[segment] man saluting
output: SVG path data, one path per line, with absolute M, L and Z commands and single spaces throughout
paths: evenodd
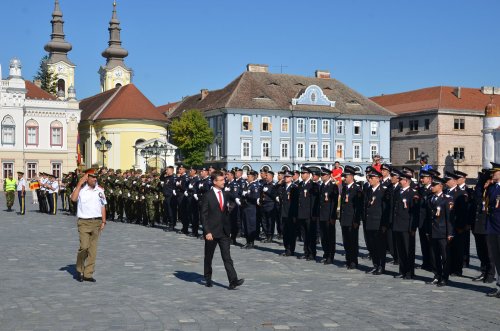
M 204 195 L 201 205 L 201 219 L 204 227 L 205 239 L 204 275 L 207 287 L 212 287 L 212 261 L 215 249 L 218 244 L 219 246 L 229 282 L 229 289 L 233 290 L 238 286 L 243 285 L 244 279 L 238 279 L 230 254 L 230 247 L 231 241 L 230 237 L 231 231 L 231 224 L 229 215 L 234 203 L 229 201 L 229 194 L 223 191 L 225 183 L 224 175 L 219 171 L 214 171 L 211 176 L 213 187 L 211 191 Z

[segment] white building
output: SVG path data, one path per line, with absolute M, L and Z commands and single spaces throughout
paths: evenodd
M 78 126 L 81 111 L 73 88 L 68 89 L 68 99 L 60 100 L 40 88 L 33 83 L 22 78 L 21 63 L 18 59 L 12 59 L 9 66 L 9 77 L 0 80 L 0 113 L 1 129 L 0 152 L 1 170 L 0 177 L 2 181 L 11 171 L 14 175 L 18 171 L 23 171 L 28 179 L 33 177 L 38 172 L 52 173 L 59 177 L 64 173 L 77 168 L 77 148 Z M 2 77 L 1 66 L 0 68 L 0 77 Z

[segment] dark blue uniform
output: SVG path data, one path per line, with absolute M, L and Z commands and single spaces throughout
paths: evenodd
M 253 247 L 254 242 L 257 236 L 257 200 L 260 198 L 259 185 L 257 181 L 248 184 L 244 189 L 242 195 L 244 197 L 243 210 L 243 231 L 246 238 L 247 244 L 249 248 Z
M 290 183 L 289 185 L 283 184 L 278 191 L 279 209 L 278 213 L 283 225 L 283 243 L 285 250 L 283 255 L 287 256 L 294 255 L 297 235 L 296 219 L 298 210 L 298 186 L 294 183 Z
M 302 238 L 304 241 L 304 258 L 311 260 L 315 259 L 316 255 L 317 227 L 317 218 L 314 217 L 317 212 L 314 207 L 317 206 L 317 198 L 319 191 L 318 185 L 310 179 L 306 182 L 302 181 L 299 185 L 298 212 L 297 220 L 301 233 Z
M 349 269 L 356 268 L 358 264 L 359 242 L 359 226 L 361 222 L 363 211 L 363 192 L 361 187 L 356 183 L 352 183 L 350 186 L 346 184 L 343 185 L 340 203 L 340 223 L 342 230 L 343 243 L 345 251 L 346 264 Z
M 266 236 L 266 242 L 271 242 L 273 238 L 274 234 L 275 222 L 275 199 L 277 195 L 274 183 L 272 182 L 265 182 L 260 188 L 260 204 L 262 224 L 263 230 Z
M 236 204 L 230 213 L 231 231 L 231 237 L 233 244 L 236 244 L 236 240 L 237 236 L 240 231 L 239 225 L 240 223 L 240 206 Z M 225 189 L 229 194 L 231 196 L 232 200 L 241 199 L 242 190 L 240 186 L 240 182 L 236 180 L 232 180 L 232 181 L 227 183 Z
M 164 176 L 162 179 L 163 183 L 162 188 L 163 194 L 165 198 L 163 204 L 164 215 L 163 216 L 164 223 L 166 224 L 169 229 L 174 229 L 176 222 L 175 208 L 176 208 L 174 191 L 175 193 L 175 179 L 173 175 L 168 176 Z
M 324 263 L 329 264 L 333 262 L 336 249 L 336 230 L 335 228 L 337 216 L 337 210 L 339 193 L 337 185 L 330 180 L 325 183 L 320 184 L 318 199 L 319 211 L 319 222 L 321 242 L 323 252 Z

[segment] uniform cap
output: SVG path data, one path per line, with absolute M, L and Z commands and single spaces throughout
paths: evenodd
M 311 173 L 311 169 L 305 166 L 302 166 L 300 170 L 301 170 L 301 173 Z
M 454 174 L 458 176 L 460 177 L 458 178 L 464 178 L 468 176 L 469 175 L 465 173 L 457 170 L 453 172 L 455 173 Z
M 384 164 L 381 165 L 381 170 L 391 171 L 391 166 L 389 165 L 384 163 Z
M 24 175 L 24 172 L 20 171 L 18 171 L 17 174 L 20 175 Z
M 84 174 L 86 174 L 93 177 L 97 177 L 97 173 L 96 169 L 92 168 L 86 170 L 85 169 Z
M 288 171 L 284 171 L 283 173 L 284 177 L 292 177 L 292 172 Z
M 437 176 L 432 176 L 432 183 L 431 185 L 433 186 L 441 184 L 441 185 L 445 184 L 447 180 L 446 180 L 443 178 L 441 178 Z
M 414 169 L 410 168 L 405 166 L 405 167 L 402 168 L 402 171 L 406 173 L 411 173 L 413 176 L 414 172 Z
M 325 167 L 321 167 L 321 176 L 327 175 L 331 175 L 331 170 Z
M 272 171 L 268 171 L 267 173 L 272 175 L 273 176 L 274 176 L 274 172 Z
M 368 177 L 383 177 L 382 173 L 378 172 L 376 169 L 372 169 L 372 170 L 369 174 L 368 172 Z
M 432 175 L 429 171 L 425 170 L 421 170 L 420 173 L 420 177 L 432 177 Z
M 447 172 L 446 170 L 444 179 L 447 181 L 453 179 L 455 180 L 461 177 L 457 175 L 448 171 Z

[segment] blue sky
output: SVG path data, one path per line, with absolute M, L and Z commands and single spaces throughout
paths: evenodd
M 499 0 L 470 1 L 466 0 L 342 0 L 299 1 L 295 0 L 226 0 L 199 1 L 137 0 L 118 0 L 118 15 L 121 21 L 123 46 L 130 52 L 126 62 L 135 72 L 134 82 L 154 104 L 161 105 L 198 92 L 201 88 L 220 89 L 243 72 L 247 63 L 268 63 L 271 72 L 279 72 L 282 64 L 284 73 L 312 76 L 316 69 L 331 70 L 332 76 L 367 96 L 392 93 L 436 85 L 475 87 L 486 85 L 500 86 L 500 36 L 498 28 Z M 74 46 L 68 57 L 77 65 L 76 84 L 78 99 L 99 93 L 98 69 L 105 61 L 100 54 L 107 47 L 109 23 L 113 0 L 60 0 L 64 15 L 66 39 Z M 9 59 L 15 56 L 23 61 L 23 77 L 31 80 L 44 53 L 43 46 L 49 41 L 51 30 L 50 21 L 54 0 L 1 0 L 0 13 L 2 25 L 0 56 L 4 77 L 8 75 Z

